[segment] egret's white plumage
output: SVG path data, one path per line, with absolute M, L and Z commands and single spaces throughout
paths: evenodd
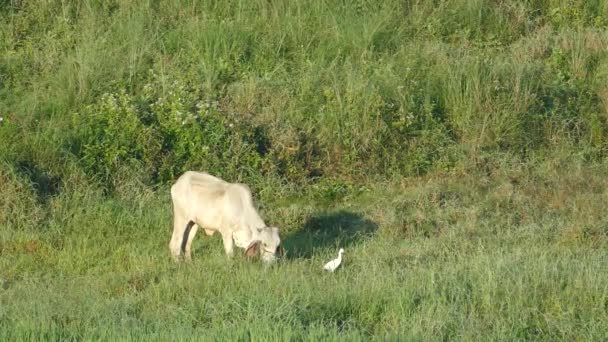
M 344 253 L 344 249 L 342 248 L 340 248 L 339 253 L 337 258 L 330 261 L 324 265 L 324 270 L 331 272 L 333 272 L 340 266 L 342 259 L 342 254 Z

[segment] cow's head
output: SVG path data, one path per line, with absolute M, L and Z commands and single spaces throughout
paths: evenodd
M 281 241 L 279 235 L 278 228 L 274 227 L 266 227 L 257 229 L 255 238 L 247 248 L 245 252 L 246 256 L 251 257 L 259 253 L 265 263 L 275 261 L 277 256 L 281 257 L 285 255 L 285 250 L 280 246 Z

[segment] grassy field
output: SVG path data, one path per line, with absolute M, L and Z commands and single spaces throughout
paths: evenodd
M 607 0 L 566 0 L 306 1 L 52 1 L 0 0 L 0 340 L 382 340 L 530 340 L 600 341 L 608 339 L 608 4 Z M 185 169 L 204 170 L 251 186 L 260 212 L 268 224 L 279 226 L 288 256 L 272 268 L 240 256 L 227 260 L 219 237 L 196 236 L 192 262 L 175 264 L 168 253 L 172 217 L 168 187 Z M 333 274 L 322 273 L 322 266 L 342 247 L 346 250 L 343 267 Z

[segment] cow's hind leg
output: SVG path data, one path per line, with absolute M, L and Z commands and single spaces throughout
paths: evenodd
M 191 248 L 192 242 L 198 230 L 199 226 L 191 221 L 192 225 L 189 224 L 188 227 L 184 233 L 184 236 L 182 244 L 182 250 L 184 253 L 186 260 L 191 260 Z
M 184 236 L 189 237 L 184 233 L 189 233 L 190 228 L 194 223 L 191 221 L 185 219 L 180 215 L 175 214 L 174 219 L 174 225 L 173 234 L 169 246 L 172 255 L 175 260 L 179 260 L 179 256 L 180 256 L 184 239 Z

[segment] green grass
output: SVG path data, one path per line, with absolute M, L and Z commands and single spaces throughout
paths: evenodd
M 608 198 L 605 165 L 594 169 L 573 165 L 565 170 L 549 165 L 534 166 L 542 171 L 529 170 L 527 165 L 505 163 L 491 169 L 492 176 L 459 174 L 374 185 L 364 191 L 346 190 L 326 204 L 317 198 L 323 191 L 297 195 L 298 201 L 266 200 L 262 213 L 271 223 L 280 225 L 288 257 L 271 269 L 238 255 L 233 261 L 225 258 L 219 237 L 198 236 L 194 243 L 194 259 L 191 263 L 173 264 L 167 246 L 171 231 L 170 203 L 165 191 L 150 192 L 138 191 L 124 198 L 106 199 L 95 195 L 61 194 L 49 200 L 47 217 L 20 229 L 5 229 L 0 236 L 2 281 L 0 319 L 2 339 L 58 338 L 111 339 L 118 338 L 149 339 L 242 339 L 265 340 L 304 339 L 360 339 L 377 338 L 494 340 L 517 339 L 602 340 L 608 331 L 608 276 L 605 270 L 608 244 L 604 206 Z M 322 273 L 322 264 L 334 256 L 338 246 L 346 246 L 345 265 L 335 274 Z
M 605 340 L 608 336 L 608 221 L 605 208 L 608 198 L 608 2 L 602 0 L 484 1 L 222 1 L 54 1 L 0 1 L 0 340 L 350 340 Z M 227 260 L 219 238 L 200 235 L 194 241 L 193 262 L 177 264 L 170 259 L 171 207 L 168 186 L 187 169 L 207 170 L 228 180 L 249 183 L 266 223 L 279 226 L 288 256 L 272 268 L 240 256 Z M 334 274 L 323 273 L 321 266 L 345 247 L 345 265 Z

